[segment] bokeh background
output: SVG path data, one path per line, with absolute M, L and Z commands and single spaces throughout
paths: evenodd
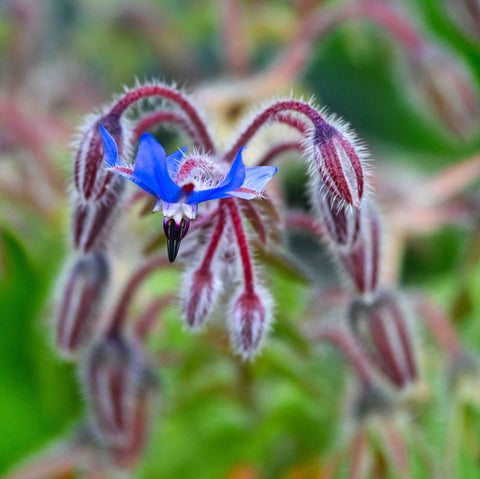
M 157 78 L 176 82 L 195 93 L 235 73 L 224 47 L 225 6 L 232 2 L 156 0 L 125 1 L 121 0 L 1 0 L 0 11 L 0 474 L 68 435 L 84 413 L 75 367 L 58 359 L 52 346 L 49 320 L 63 262 L 71 248 L 69 186 L 74 158 L 69 145 L 82 118 L 138 80 Z M 313 292 L 332 286 L 332 269 L 319 246 L 309 237 L 290 235 L 290 246 L 304 252 L 296 259 L 315 260 L 307 279 L 284 265 L 268 264 L 268 277 L 277 302 L 276 324 L 266 348 L 254 363 L 243 363 L 226 348 L 217 347 L 221 327 L 194 336 L 183 330 L 175 307 L 170 308 L 150 345 L 160 364 L 162 399 L 146 454 L 136 474 L 144 478 L 229 479 L 329 477 L 333 459 L 338 464 L 333 477 L 347 477 L 349 457 L 345 430 L 349 428 L 349 370 L 333 349 L 306 341 L 300 329 Z M 370 21 L 360 20 L 340 26 L 316 42 L 308 60 L 286 91 L 309 96 L 349 121 L 370 148 L 385 189 L 397 185 L 411 203 L 422 196 L 422 180 L 480 152 L 480 128 L 474 128 L 460 138 L 445 128 L 416 90 L 408 55 L 392 36 Z M 477 213 L 479 199 L 474 182 L 463 197 L 472 214 L 437 228 L 403 237 L 395 264 L 404 290 L 427 292 L 445 309 L 473 359 L 480 350 L 480 226 Z M 432 477 L 429 468 L 446 455 L 459 478 L 472 478 L 480 475 L 480 383 L 473 374 L 454 387 L 448 359 L 419 324 L 423 377 L 421 391 L 409 407 L 415 433 L 409 437 L 408 448 L 414 477 Z M 445 49 L 468 69 L 474 90 L 479 93 L 480 53 L 478 17 L 472 28 L 453 0 L 402 0 L 393 3 L 431 43 Z M 248 62 L 245 73 L 262 71 L 293 38 L 303 16 L 323 2 L 238 0 Z M 293 207 L 306 206 L 304 166 L 294 158 L 286 159 L 282 177 Z M 146 285 L 146 291 L 176 289 L 178 273 L 158 274 Z M 227 130 L 250 105 L 243 105 L 216 123 Z M 149 219 L 147 226 L 132 216 L 130 223 L 144 236 L 161 224 Z M 165 133 L 164 141 L 174 144 L 175 138 Z M 264 99 L 286 92 L 273 90 Z

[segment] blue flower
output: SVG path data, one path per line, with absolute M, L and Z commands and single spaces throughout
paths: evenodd
M 104 157 L 107 169 L 128 179 L 157 199 L 154 211 L 163 210 L 164 220 L 163 226 L 167 239 L 168 256 L 171 262 L 175 260 L 182 240 L 189 228 L 190 221 L 195 219 L 199 203 L 211 200 L 233 197 L 252 199 L 260 196 L 269 180 L 276 174 L 277 168 L 273 166 L 265 166 L 245 168 L 242 158 L 242 148 L 238 153 L 227 175 L 220 181 L 221 176 L 218 167 L 208 157 L 185 158 L 185 148 L 167 156 L 165 150 L 151 135 L 146 133 L 141 136 L 133 169 L 124 165 L 120 161 L 116 142 L 104 127 L 99 126 L 104 146 Z M 180 174 L 189 159 L 192 163 L 190 170 L 201 170 L 201 174 Z
M 140 141 L 133 169 L 123 166 L 118 155 L 118 148 L 113 138 L 104 127 L 100 126 L 101 134 L 104 146 L 107 169 L 125 177 L 153 196 L 167 203 L 175 204 L 182 203 L 193 206 L 206 201 L 231 197 L 250 199 L 260 196 L 268 181 L 276 174 L 277 168 L 273 166 L 265 166 L 245 168 L 242 158 L 242 149 L 238 152 L 229 172 L 217 186 L 203 189 L 195 189 L 191 183 L 181 186 L 176 183 L 175 179 L 185 152 L 186 147 L 168 156 L 163 147 L 148 133 L 143 134 Z

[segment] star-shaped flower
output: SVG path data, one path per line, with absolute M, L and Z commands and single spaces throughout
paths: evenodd
M 163 147 L 148 133 L 142 134 L 133 168 L 123 165 L 120 161 L 116 142 L 104 127 L 100 126 L 104 149 L 107 169 L 128 179 L 158 200 L 153 211 L 163 210 L 164 218 L 164 228 L 168 242 L 169 261 L 174 261 L 179 249 L 180 242 L 188 231 L 190 220 L 195 220 L 198 204 L 206 201 L 234 197 L 249 199 L 260 197 L 267 183 L 277 173 L 277 168 L 273 166 L 244 167 L 242 156 L 242 147 L 238 152 L 228 173 L 224 176 L 218 165 L 205 155 L 186 156 L 186 147 L 168 156 Z

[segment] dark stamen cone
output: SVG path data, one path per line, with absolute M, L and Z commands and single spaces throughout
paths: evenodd
M 183 219 L 178 223 L 172 218 L 165 218 L 163 225 L 165 234 L 167 238 L 167 249 L 169 261 L 172 263 L 174 262 L 177 256 L 180 247 L 181 241 L 184 237 L 188 231 L 190 223 L 189 220 Z

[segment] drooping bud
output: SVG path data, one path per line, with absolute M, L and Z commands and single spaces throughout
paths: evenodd
M 79 257 L 71 269 L 66 280 L 56 321 L 56 342 L 61 353 L 66 357 L 70 357 L 90 342 L 96 330 L 96 320 L 109 280 L 109 261 L 103 252 L 96 252 Z
M 75 160 L 74 176 L 75 182 L 75 187 L 83 201 L 94 200 L 99 200 L 105 195 L 110 184 L 113 178 L 117 176 L 110 172 L 106 171 L 103 164 L 104 158 L 104 148 L 100 132 L 100 124 L 111 134 L 117 145 L 120 157 L 126 149 L 126 142 L 119 116 L 115 114 L 107 114 L 90 122 L 82 136 L 79 142 Z
M 272 303 L 269 292 L 265 289 L 257 286 L 254 291 L 245 290 L 233 300 L 229 317 L 230 342 L 234 350 L 241 356 L 243 360 L 252 359 L 258 351 L 270 328 L 271 320 L 271 307 Z
M 372 202 L 366 202 L 362 207 L 360 214 L 360 221 L 359 232 L 355 242 L 348 250 L 340 251 L 339 255 L 340 259 L 340 263 L 344 266 L 348 278 L 358 293 L 366 295 L 375 292 L 378 285 L 380 265 L 380 242 L 381 238 L 380 221 L 378 214 Z
M 147 438 L 152 406 L 157 383 L 156 377 L 140 346 L 132 339 L 117 335 L 111 335 L 103 338 L 94 346 L 86 357 L 82 373 L 82 378 L 94 423 L 102 440 L 109 451 L 114 462 L 118 467 L 131 468 L 139 458 Z
M 399 297 L 389 293 L 380 293 L 370 303 L 360 299 L 354 302 L 351 307 L 349 317 L 351 327 L 353 332 L 368 354 L 372 362 L 384 375 L 394 385 L 401 389 L 414 382 L 418 375 L 415 348 L 407 310 Z
M 327 237 L 335 247 L 348 247 L 354 244 L 358 238 L 360 227 L 360 210 L 342 206 L 329 192 L 325 195 L 316 195 L 314 204 L 321 221 L 321 224 L 325 226 Z
M 426 49 L 420 59 L 412 65 L 413 73 L 420 91 L 424 99 L 444 126 L 461 139 L 466 139 L 479 129 L 480 117 L 480 102 L 472 80 L 467 70 L 454 58 L 441 50 Z
M 347 204 L 359 208 L 365 189 L 365 181 L 366 177 L 364 165 L 366 160 L 364 150 L 358 143 L 355 137 L 345 126 L 334 120 L 333 122 L 319 121 L 315 124 L 311 140 L 306 144 L 307 152 L 314 162 L 314 169 L 318 171 L 323 182 L 327 188 L 340 204 Z M 308 148 L 310 141 L 312 142 L 312 147 Z
M 188 270 L 185 274 L 182 287 L 181 302 L 181 308 L 185 319 L 189 327 L 195 330 L 199 328 L 204 324 L 216 303 L 221 286 L 219 279 L 210 269 L 199 268 L 193 272 Z
M 85 202 L 77 198 L 74 209 L 72 226 L 74 245 L 76 249 L 85 252 L 93 251 L 104 247 L 112 228 L 114 219 L 121 201 L 125 186 L 124 179 L 116 175 L 112 180 L 101 200 L 102 201 L 91 201 Z

